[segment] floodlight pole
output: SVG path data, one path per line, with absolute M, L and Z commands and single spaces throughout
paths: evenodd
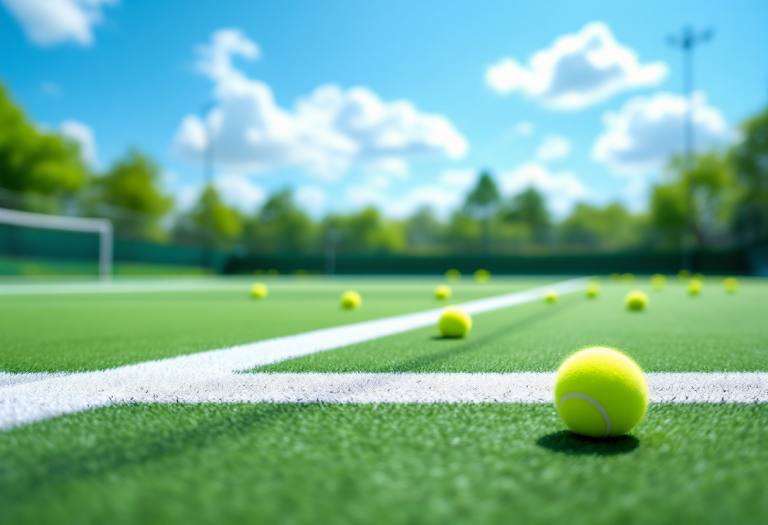
M 213 147 L 213 133 L 207 117 L 209 112 L 214 105 L 213 101 L 203 105 L 202 112 L 203 123 L 206 135 L 206 146 L 204 154 L 204 184 L 202 196 L 204 200 L 206 190 L 213 185 L 214 172 L 213 157 L 214 152 Z M 214 245 L 214 236 L 212 220 L 212 210 L 208 203 L 203 200 L 203 220 L 204 246 L 205 260 L 204 265 L 210 268 L 214 267 L 213 255 Z
M 671 46 L 681 49 L 683 53 L 683 90 L 686 103 L 686 109 L 684 119 L 684 171 L 690 173 L 694 167 L 694 136 L 693 123 L 694 105 L 693 96 L 694 86 L 693 51 L 697 45 L 708 41 L 713 37 L 714 31 L 710 28 L 698 34 L 692 27 L 688 26 L 682 29 L 680 36 L 668 36 L 668 42 Z M 685 226 L 681 242 L 682 259 L 681 263 L 682 269 L 693 270 L 693 243 L 692 239 L 695 235 L 695 220 L 693 210 L 693 186 L 692 181 L 688 180 L 686 186 Z

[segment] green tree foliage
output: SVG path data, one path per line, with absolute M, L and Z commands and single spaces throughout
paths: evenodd
M 488 254 L 490 247 L 490 221 L 498 211 L 501 199 L 498 189 L 490 173 L 486 171 L 481 174 L 475 187 L 467 196 L 462 210 L 465 215 L 481 223 L 482 227 L 483 251 Z
M 132 150 L 117 162 L 103 175 L 93 180 L 86 202 L 86 207 L 112 219 L 118 234 L 158 241 L 166 240 L 168 235 L 160 224 L 160 220 L 171 210 L 173 202 L 172 198 L 164 194 L 160 187 L 161 170 L 158 164 L 146 155 L 136 150 Z
M 215 245 L 221 248 L 230 247 L 243 231 L 243 223 L 242 219 L 237 211 L 223 203 L 218 192 L 213 186 L 209 184 L 201 195 L 198 202 L 190 214 L 192 220 L 202 233 L 209 232 L 208 235 L 212 235 Z
M 741 127 L 742 139 L 731 151 L 730 160 L 738 182 L 743 185 L 744 189 L 736 206 L 733 224 L 734 230 L 739 233 L 740 240 L 753 241 L 763 238 L 768 237 L 768 106 L 762 113 L 746 121 Z
M 559 225 L 560 238 L 566 243 L 606 249 L 617 249 L 629 247 L 639 243 L 642 239 L 644 223 L 643 218 L 630 214 L 621 203 L 613 203 L 603 208 L 581 203 L 577 205 L 571 215 Z
M 252 249 L 258 251 L 287 252 L 299 252 L 318 251 L 320 244 L 318 237 L 319 229 L 309 216 L 296 206 L 293 197 L 292 190 L 282 190 L 270 196 L 257 215 L 246 223 L 245 236 L 247 245 Z
M 521 223 L 527 226 L 534 240 L 540 241 L 545 239 L 551 227 L 551 220 L 546 207 L 546 203 L 545 199 L 535 188 L 531 187 L 515 196 L 511 200 L 502 213 L 503 219 L 508 222 L 514 222 Z
M 59 135 L 44 132 L 28 121 L 21 110 L 12 101 L 4 88 L 0 84 L 0 187 L 20 192 L 29 192 L 35 194 L 60 196 L 73 193 L 83 186 L 87 179 L 87 169 L 81 159 L 77 144 Z
M 353 253 L 368 252 L 389 252 L 402 251 L 406 245 L 406 235 L 402 224 L 385 220 L 376 208 L 367 208 L 360 211 L 346 216 L 334 215 L 327 218 L 324 224 L 325 231 L 333 230 L 338 237 L 340 250 Z
M 710 244 L 727 226 L 733 212 L 735 200 L 740 191 L 736 183 L 733 171 L 725 155 L 715 150 L 697 155 L 691 167 L 687 168 L 685 160 L 679 156 L 672 159 L 668 171 L 668 182 L 655 187 L 650 198 L 651 223 L 656 229 L 657 237 L 664 246 L 670 248 L 679 247 L 691 220 L 692 233 L 699 247 L 704 247 Z

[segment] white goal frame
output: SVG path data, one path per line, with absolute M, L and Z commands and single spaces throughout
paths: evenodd
M 110 220 L 99 218 L 85 218 L 40 214 L 0 208 L 0 223 L 26 227 L 82 232 L 99 233 L 99 274 L 101 279 L 106 280 L 110 279 L 112 274 L 113 248 L 113 228 Z

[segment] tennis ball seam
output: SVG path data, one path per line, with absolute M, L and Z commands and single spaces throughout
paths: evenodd
M 563 395 L 560 401 L 558 408 L 562 408 L 563 403 L 568 400 L 576 398 L 581 399 L 590 403 L 600 412 L 603 417 L 606 427 L 605 437 L 609 436 L 612 430 L 610 418 L 607 412 L 601 404 L 591 397 L 584 394 L 574 392 Z

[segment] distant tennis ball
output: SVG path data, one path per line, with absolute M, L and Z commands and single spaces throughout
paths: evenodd
M 617 273 L 611 273 L 609 276 L 609 280 L 620 280 L 621 278 L 621 274 Z
M 452 294 L 452 291 L 450 287 L 446 285 L 440 285 L 435 288 L 434 292 L 436 300 L 446 300 L 450 298 Z
M 347 291 L 342 295 L 341 300 L 341 304 L 344 309 L 356 309 L 360 307 L 362 303 L 362 300 L 360 294 L 354 291 Z
M 559 295 L 553 290 L 549 290 L 545 293 L 544 298 L 545 302 L 551 304 L 557 303 L 559 300 Z
M 629 273 L 624 273 L 622 276 L 622 281 L 627 283 L 632 282 L 635 280 L 635 276 L 633 274 Z
M 466 336 L 472 326 L 472 319 L 468 314 L 459 308 L 451 307 L 444 310 L 438 322 L 438 330 L 443 337 L 452 338 L 458 338 Z
M 251 288 L 251 296 L 256 299 L 262 299 L 267 297 L 268 293 L 268 288 L 264 284 L 260 283 L 255 283 Z
M 642 311 L 647 307 L 649 303 L 649 298 L 644 292 L 637 290 L 628 293 L 625 298 L 625 303 L 627 308 L 632 311 Z
M 689 295 L 695 296 L 700 294 L 702 290 L 704 285 L 703 281 L 696 279 L 691 279 L 688 284 L 688 288 L 687 288 Z
M 739 284 L 737 279 L 733 277 L 729 277 L 723 280 L 723 284 L 726 292 L 730 293 L 734 293 L 737 289 Z
M 654 274 L 651 278 L 651 284 L 654 289 L 658 291 L 663 290 L 666 285 L 666 277 L 661 274 Z
M 683 269 L 678 272 L 677 276 L 679 280 L 686 280 L 690 278 L 690 271 L 686 270 L 687 269 Z
M 487 282 L 490 278 L 491 275 L 489 271 L 482 269 L 480 269 L 475 272 L 474 277 L 476 282 L 481 284 Z
M 600 289 L 600 285 L 594 282 L 588 285 L 586 291 L 586 296 L 589 298 L 594 298 L 598 296 Z
M 625 434 L 637 425 L 643 419 L 648 405 L 648 389 L 646 380 L 642 370 L 630 357 L 614 349 L 602 347 L 594 347 L 579 351 L 565 360 L 558 370 L 555 388 L 555 407 L 565 423 L 574 433 L 592 437 L 610 437 Z
M 461 278 L 461 274 L 459 270 L 454 269 L 450 269 L 446 271 L 445 276 L 447 280 L 452 281 L 456 281 L 460 279 Z
M 705 276 L 701 273 L 695 273 L 690 277 L 693 279 L 698 280 L 703 282 L 705 280 Z

